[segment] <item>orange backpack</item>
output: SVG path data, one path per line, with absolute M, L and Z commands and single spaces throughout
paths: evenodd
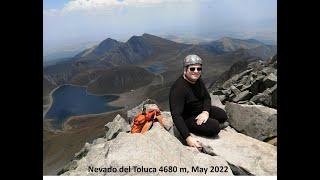
M 131 130 L 131 133 L 144 133 L 150 129 L 155 121 L 158 121 L 161 125 L 163 128 L 163 118 L 160 113 L 160 110 L 158 109 L 152 109 L 145 112 L 145 109 L 143 109 L 143 112 L 138 113 L 138 115 L 134 118 L 133 123 Z

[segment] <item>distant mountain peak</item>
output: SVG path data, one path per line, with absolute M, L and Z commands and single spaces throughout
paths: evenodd
M 101 55 L 109 51 L 114 48 L 119 46 L 122 43 L 118 41 L 110 38 L 108 38 L 104 40 L 95 48 L 94 53 L 97 55 Z
M 159 38 L 159 37 L 151 34 L 145 33 L 144 34 L 143 32 L 142 37 L 147 37 L 145 38 L 151 37 L 155 37 Z
M 142 40 L 142 36 L 137 36 L 135 35 L 131 37 L 127 42 L 128 43 L 137 41 L 141 41 Z
M 147 39 L 164 39 L 162 38 L 151 34 L 145 33 L 144 32 L 141 36 L 133 35 L 127 42 L 136 40 Z
M 117 44 L 120 43 L 120 42 L 111 38 L 108 38 L 104 40 L 98 45 L 98 47 L 101 46 L 113 44 Z
M 215 49 L 216 51 L 221 52 L 234 51 L 240 49 L 250 49 L 265 45 L 265 44 L 255 39 L 238 39 L 225 36 L 221 38 L 208 44 L 211 48 L 211 49 Z

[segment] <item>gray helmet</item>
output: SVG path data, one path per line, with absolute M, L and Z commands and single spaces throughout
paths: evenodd
M 184 67 L 189 66 L 187 65 L 200 64 L 202 65 L 202 59 L 198 56 L 194 54 L 193 54 L 186 56 L 184 60 Z

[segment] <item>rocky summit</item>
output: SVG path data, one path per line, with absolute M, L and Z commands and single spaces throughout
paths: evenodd
M 215 84 L 211 85 L 212 95 L 218 95 L 219 99 L 224 103 L 228 101 L 241 104 L 260 105 L 266 106 L 272 108 L 277 108 L 277 68 L 276 70 L 277 62 L 277 57 L 276 55 L 266 61 L 255 61 L 248 63 L 246 68 L 241 67 L 244 65 L 238 63 L 234 65 L 241 66 L 239 69 L 245 69 L 241 72 L 234 75 L 223 83 L 220 83 L 218 79 Z M 236 69 L 236 66 L 231 68 Z
M 50 119 L 44 118 L 44 175 L 75 175 L 276 175 L 277 117 L 277 56 L 267 59 L 276 53 L 276 47 L 269 47 L 255 40 L 242 40 L 227 38 L 205 44 L 189 44 L 179 43 L 148 34 L 140 36 L 133 36 L 126 42 L 121 42 L 108 38 L 92 48 L 87 49 L 72 58 L 44 67 L 43 94 L 43 110 L 47 113 L 52 103 L 52 95 L 55 89 L 65 84 L 69 84 L 86 87 L 88 93 L 97 95 L 114 94 L 120 98 L 112 102 L 113 106 L 125 107 L 123 109 L 98 115 L 84 115 L 70 118 L 63 132 L 52 131 Z M 209 90 L 213 105 L 220 107 L 226 111 L 229 117 L 229 127 L 221 131 L 216 138 L 209 138 L 193 135 L 201 141 L 205 147 L 202 152 L 186 146 L 171 117 L 168 98 L 171 85 L 181 73 L 181 59 L 192 53 L 196 54 L 205 60 L 204 73 L 202 78 Z M 164 128 L 156 124 L 145 134 L 130 134 L 132 119 L 142 110 L 142 104 L 146 104 L 146 108 L 161 107 L 161 112 L 164 117 Z M 148 97 L 155 101 L 144 100 Z M 66 162 L 70 162 L 66 167 Z
M 180 175 L 184 176 L 193 175 L 228 176 L 238 175 L 277 176 L 277 68 L 277 57 L 275 56 L 265 61 L 254 61 L 240 64 L 240 69 L 235 65 L 228 75 L 224 75 L 224 80 L 217 80 L 217 84 L 213 83 L 210 93 L 212 105 L 224 109 L 228 116 L 229 126 L 221 130 L 216 137 L 205 137 L 192 134 L 203 146 L 202 152 L 187 146 L 175 126 L 169 111 L 160 111 L 164 118 L 164 126 L 155 122 L 150 130 L 144 134 L 136 133 L 131 135 L 130 130 L 134 117 L 144 108 L 147 110 L 159 107 L 155 101 L 148 99 L 144 101 L 139 105 L 127 111 L 127 116 L 123 117 L 119 114 L 110 122 L 105 125 L 105 136 L 85 145 L 74 157 L 58 174 L 65 176 L 78 176 L 87 175 L 91 176 L 110 175 Z
M 161 112 L 164 117 L 164 127 L 156 122 L 149 131 L 144 134 L 136 133 L 131 135 L 129 126 L 133 118 L 141 109 L 144 104 L 147 109 L 158 107 L 156 104 L 146 104 L 153 102 L 148 99 L 136 107 L 127 112 L 127 117 L 116 116 L 113 121 L 106 124 L 106 133 L 105 137 L 96 139 L 91 143 L 86 143 L 82 150 L 75 155 L 72 161 L 59 172 L 59 175 L 68 176 L 84 176 L 119 175 L 178 175 L 182 176 L 195 175 L 223 176 L 244 175 L 271 176 L 277 175 L 277 148 L 273 145 L 249 136 L 238 131 L 230 126 L 220 131 L 217 137 L 211 138 L 199 136 L 192 134 L 195 138 L 199 140 L 203 146 L 203 151 L 200 152 L 194 148 L 186 146 L 179 136 L 179 133 L 174 125 L 170 112 L 164 111 Z M 273 115 L 274 111 L 260 110 L 260 119 L 251 121 L 268 121 L 268 118 Z M 232 127 L 238 121 L 237 116 L 231 116 L 234 112 L 227 103 L 225 108 L 229 116 L 235 118 L 230 123 Z M 212 101 L 212 105 L 224 107 L 217 97 Z M 255 126 L 253 127 L 260 130 L 255 131 L 259 137 L 259 133 L 264 134 L 263 126 Z M 255 106 L 248 105 L 252 109 L 260 109 Z M 255 119 L 258 117 L 251 117 Z

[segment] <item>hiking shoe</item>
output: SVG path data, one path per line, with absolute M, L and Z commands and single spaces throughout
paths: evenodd
M 223 129 L 229 126 L 230 125 L 229 122 L 225 121 L 227 122 L 221 123 L 219 125 L 221 130 L 222 129 Z

